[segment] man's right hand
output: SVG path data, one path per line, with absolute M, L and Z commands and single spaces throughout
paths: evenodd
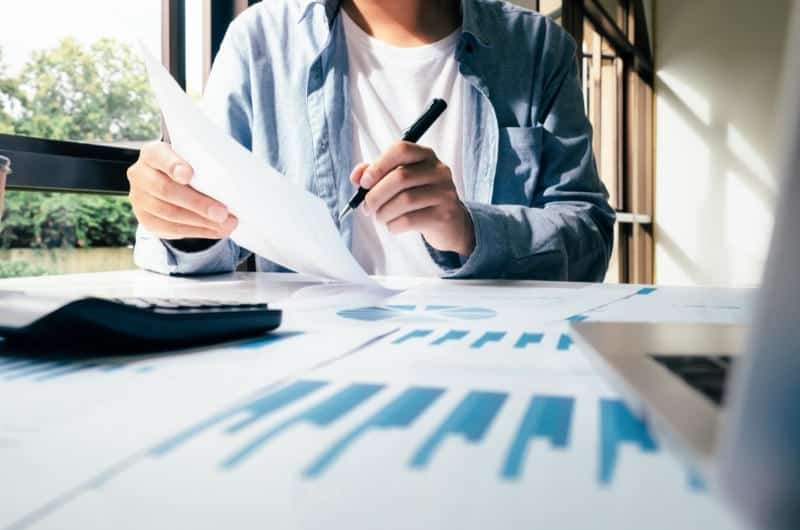
M 181 239 L 188 238 L 221 239 L 229 236 L 239 223 L 235 216 L 231 215 L 225 205 L 195 190 L 188 185 L 193 175 L 192 168 L 175 153 L 168 144 L 161 142 L 153 142 L 142 147 L 138 161 L 128 169 L 127 174 L 130 185 L 129 197 L 138 222 L 154 235 L 163 239 Z

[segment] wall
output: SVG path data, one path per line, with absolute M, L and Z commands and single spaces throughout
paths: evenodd
M 771 229 L 776 192 L 774 130 L 788 15 L 793 0 L 657 0 L 654 5 L 656 82 L 656 102 L 655 213 L 656 231 L 655 282 L 669 284 L 747 286 L 759 283 Z

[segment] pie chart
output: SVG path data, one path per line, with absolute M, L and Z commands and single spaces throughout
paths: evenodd
M 369 306 L 343 310 L 336 312 L 340 316 L 347 319 L 366 321 L 378 321 L 395 320 L 419 322 L 424 321 L 471 320 L 481 320 L 496 317 L 496 312 L 488 308 L 469 306 L 447 305 L 387 305 L 385 306 Z

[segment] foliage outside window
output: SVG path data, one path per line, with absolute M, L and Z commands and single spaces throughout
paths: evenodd
M 0 47 L 0 132 L 57 140 L 83 141 L 135 147 L 160 135 L 160 114 L 150 91 L 144 66 L 131 46 L 114 39 L 104 38 L 87 47 L 74 39 L 66 38 L 55 48 L 37 51 L 15 76 L 4 65 Z M 136 224 L 127 197 L 45 192 L 9 191 L 6 197 L 6 209 L 0 224 L 0 249 L 21 248 L 48 249 L 57 248 L 124 247 L 133 244 Z M 35 268 L 6 263 L 0 270 L 0 277 L 35 272 Z

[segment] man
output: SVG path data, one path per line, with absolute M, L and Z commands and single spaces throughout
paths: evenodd
M 614 216 L 596 172 L 591 149 L 591 128 L 585 116 L 577 74 L 575 41 L 550 19 L 503 2 L 476 0 L 274 0 L 254 5 L 231 24 L 211 71 L 204 100 L 207 112 L 239 142 L 269 164 L 325 200 L 334 219 L 359 184 L 370 190 L 363 206 L 339 225 L 357 260 L 372 274 L 600 281 L 604 277 L 612 245 Z M 189 188 L 193 170 L 163 143 L 147 146 L 129 172 L 131 202 L 140 224 L 134 258 L 140 266 L 165 273 L 191 274 L 232 271 L 249 253 L 227 238 L 239 222 L 224 205 Z M 447 100 L 449 107 L 417 144 L 398 142 L 402 131 L 423 112 L 434 96 Z M 279 271 L 282 267 L 259 257 L 258 270 Z

